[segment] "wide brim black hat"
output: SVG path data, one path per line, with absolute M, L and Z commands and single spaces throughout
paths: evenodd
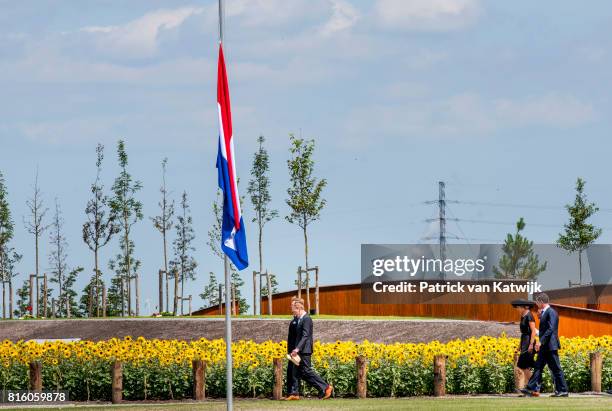
M 526 306 L 531 307 L 535 306 L 535 302 L 533 301 L 521 299 L 517 299 L 519 300 L 514 300 L 510 303 L 513 307 L 522 306 Z

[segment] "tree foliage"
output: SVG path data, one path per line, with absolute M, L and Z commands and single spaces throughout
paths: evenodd
M 576 193 L 574 203 L 565 205 L 569 215 L 569 222 L 564 225 L 564 232 L 560 234 L 556 245 L 570 253 L 578 252 L 579 261 L 579 273 L 580 283 L 582 283 L 582 252 L 588 248 L 601 234 L 602 230 L 587 222 L 599 209 L 594 203 L 589 203 L 586 195 L 584 191 L 585 182 L 582 178 L 578 178 L 576 182 Z
M 499 262 L 499 267 L 493 267 L 493 271 L 497 278 L 512 279 L 523 279 L 530 280 L 534 279 L 542 272 L 546 270 L 547 262 L 540 264 L 539 258 L 535 253 L 533 249 L 533 242 L 529 240 L 521 234 L 526 225 L 522 216 L 516 224 L 516 231 L 514 235 L 508 234 L 502 247 L 504 253 Z

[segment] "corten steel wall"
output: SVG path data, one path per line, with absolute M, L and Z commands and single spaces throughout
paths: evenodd
M 559 334 L 563 336 L 570 337 L 576 336 L 587 337 L 591 335 L 595 336 L 612 335 L 612 312 L 601 311 L 563 305 L 557 304 L 550 304 L 559 314 Z
M 517 320 L 517 313 L 510 305 L 460 304 L 361 304 L 361 284 L 350 284 L 346 285 L 326 286 L 320 287 L 320 313 L 332 315 L 379 316 L 403 316 L 469 319 L 492 321 L 511 322 Z M 291 298 L 297 295 L 297 291 L 290 291 L 273 295 L 273 314 L 290 314 Z M 315 308 L 315 288 L 310 288 L 311 309 Z M 262 313 L 267 314 L 267 298 L 261 300 Z M 306 299 L 306 292 L 302 289 L 302 298 Z
M 586 308 L 602 311 L 612 312 L 612 285 L 596 285 L 594 286 L 583 286 L 546 291 L 553 303 L 570 306 Z

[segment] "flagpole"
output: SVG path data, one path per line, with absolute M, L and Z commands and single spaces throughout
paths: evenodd
M 225 331 L 226 353 L 226 397 L 227 411 L 233 411 L 233 363 L 231 345 L 232 338 L 231 315 L 231 281 L 228 257 L 225 253 L 224 256 L 225 295 Z M 224 17 L 223 0 L 218 0 L 219 22 L 219 43 L 222 44 L 223 40 L 223 23 Z
M 233 380 L 232 376 L 233 366 L 231 346 L 232 337 L 231 320 L 231 281 L 228 258 L 226 254 L 224 257 L 225 283 L 225 329 L 226 351 L 226 391 L 227 411 L 233 411 Z

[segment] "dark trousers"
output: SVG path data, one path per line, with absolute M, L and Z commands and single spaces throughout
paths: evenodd
M 542 382 L 542 374 L 545 366 L 548 365 L 551 372 L 556 392 L 568 392 L 568 387 L 561 367 L 557 350 L 549 351 L 548 350 L 544 351 L 540 350 L 535 364 L 533 373 L 526 387 L 528 389 L 532 391 L 540 391 Z
M 287 395 L 299 395 L 299 381 L 297 377 L 297 367 L 293 363 L 289 361 L 287 368 L 287 379 L 286 381 Z
M 299 385 L 299 380 L 303 380 L 309 384 L 317 389 L 320 397 L 322 397 L 326 388 L 329 386 L 312 368 L 311 363 L 311 354 L 300 354 L 301 360 L 299 367 L 297 369 L 297 375 L 298 387 Z

